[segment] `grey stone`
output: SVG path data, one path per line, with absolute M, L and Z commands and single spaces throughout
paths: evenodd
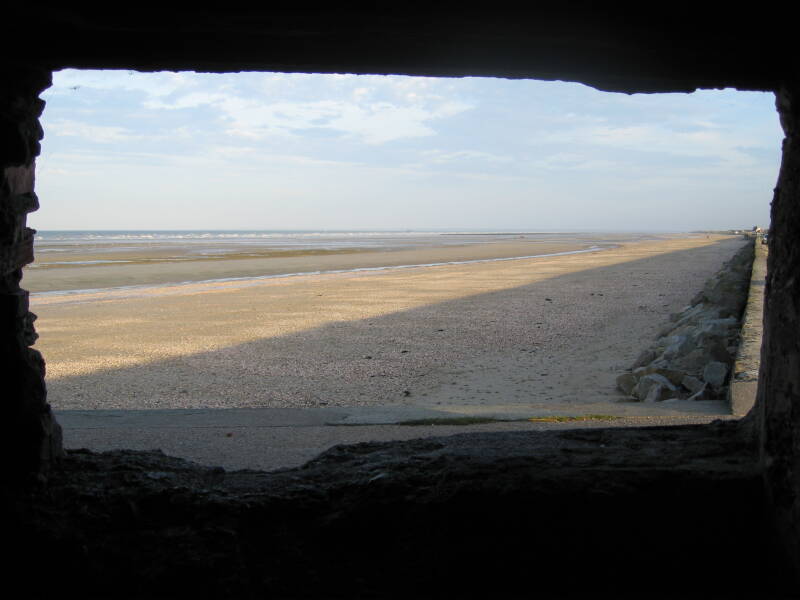
M 674 344 L 681 342 L 684 338 L 681 336 L 669 335 L 657 339 L 656 343 L 656 347 L 661 349 L 665 349 Z
M 663 327 L 659 330 L 657 334 L 656 339 L 660 339 L 661 338 L 672 334 L 679 326 L 674 323 L 669 323 Z
M 691 375 L 687 375 L 682 378 L 681 384 L 683 387 L 693 394 L 695 394 L 700 391 L 704 388 L 706 384 L 701 380 Z
M 662 389 L 657 392 L 659 399 L 663 399 L 661 396 L 667 393 L 677 391 L 677 389 L 665 376 L 654 373 L 642 376 L 633 391 L 633 395 L 637 397 L 641 400 L 646 400 L 650 395 L 651 388 L 659 385 Z
M 649 348 L 642 351 L 632 366 L 633 369 L 646 365 L 653 361 L 657 356 L 656 352 L 652 349 Z
M 694 335 L 697 345 L 706 348 L 711 348 L 717 344 L 726 346 L 737 339 L 739 330 L 739 322 L 735 319 L 730 318 L 726 319 L 716 319 L 701 323 L 696 330 Z
M 734 357 L 729 352 L 726 344 L 717 339 L 711 341 L 708 345 L 704 346 L 707 356 L 712 360 L 724 363 L 731 363 Z
M 716 307 L 712 305 L 702 303 L 691 307 L 691 309 L 683 312 L 680 318 L 675 323 L 672 327 L 676 330 L 681 327 L 694 326 L 706 321 L 716 319 L 720 317 L 720 310 Z
M 704 290 L 700 290 L 692 299 L 691 304 L 694 305 L 700 305 L 708 301 L 708 300 L 705 295 Z
M 691 401 L 695 401 L 706 400 L 711 399 L 708 389 L 708 384 L 703 383 L 701 388 L 687 399 Z
M 708 361 L 708 357 L 702 349 L 696 349 L 688 354 L 677 359 L 673 362 L 672 367 L 690 374 L 699 374 L 707 363 Z
M 682 380 L 686 374 L 681 371 L 667 368 L 658 363 L 654 363 L 650 365 L 636 369 L 633 372 L 637 379 L 650 374 L 657 374 L 667 378 L 675 387 L 681 384 Z
M 682 317 L 685 311 L 690 309 L 692 307 L 690 306 L 686 306 L 681 312 L 675 313 L 670 313 L 669 318 L 670 322 L 675 323 Z
M 690 336 L 673 336 L 673 338 L 678 338 L 664 350 L 663 356 L 665 360 L 669 360 L 686 355 L 695 349 L 695 344 Z
M 716 277 L 708 282 L 702 292 L 703 298 L 710 303 L 719 307 L 721 316 L 726 317 L 731 316 L 736 318 L 740 315 L 746 301 L 747 295 L 746 291 L 749 285 L 749 275 L 738 255 L 726 264 L 724 270 Z
M 665 369 L 670 367 L 669 361 L 668 361 L 662 357 L 659 357 L 651 363 L 646 367 L 654 369 Z
M 727 336 L 721 336 L 715 333 L 704 331 L 697 331 L 695 334 L 695 342 L 697 347 L 709 349 L 718 345 L 727 346 Z
M 724 385 L 728 371 L 728 366 L 724 363 L 717 361 L 712 361 L 707 364 L 703 370 L 703 380 L 718 389 Z
M 686 336 L 694 336 L 696 329 L 696 324 L 690 321 L 683 324 L 675 328 L 671 333 L 671 335 Z
M 730 335 L 732 331 L 738 329 L 739 321 L 733 317 L 729 317 L 720 319 L 720 318 L 703 321 L 699 326 L 699 332 L 709 333 L 723 337 Z
M 632 395 L 633 390 L 638 382 L 638 378 L 634 374 L 630 373 L 624 373 L 617 377 L 616 382 L 618 389 L 627 395 Z
M 642 402 L 659 402 L 673 398 L 674 391 L 659 383 L 657 383 L 649 388 L 647 395 L 643 398 Z
M 697 321 L 714 312 L 712 308 L 711 310 L 707 305 L 701 304 L 696 304 L 688 307 L 681 312 L 675 322 L 675 327 L 679 327 L 688 323 Z

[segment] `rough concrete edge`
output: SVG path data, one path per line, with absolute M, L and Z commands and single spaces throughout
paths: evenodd
M 758 380 L 763 321 L 763 311 L 767 256 L 768 252 L 767 246 L 761 243 L 761 236 L 754 238 L 754 256 L 747 302 L 743 316 L 738 349 L 732 372 L 727 398 L 732 414 L 736 416 L 745 416 L 755 404 Z

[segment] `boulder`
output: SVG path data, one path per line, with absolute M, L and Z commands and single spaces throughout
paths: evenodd
M 665 369 L 670 367 L 669 361 L 668 361 L 662 357 L 659 357 L 651 363 L 645 368 L 660 369 Z
M 649 348 L 640 353 L 632 367 L 632 373 L 626 373 L 617 377 L 617 387 L 625 393 L 647 402 L 686 397 L 687 392 L 694 401 L 720 397 L 723 392 L 734 357 L 738 349 L 741 312 L 746 302 L 753 254 L 753 245 L 747 245 L 725 264 L 720 272 L 708 281 L 688 306 L 670 316 L 670 321 L 661 328 L 655 341 Z
M 687 375 L 682 378 L 681 384 L 684 388 L 688 390 L 691 394 L 695 394 L 704 389 L 706 384 L 701 380 L 691 375 Z
M 748 245 L 738 252 L 725 266 L 719 275 L 708 281 L 703 290 L 698 296 L 702 296 L 702 301 L 719 306 L 721 316 L 738 318 L 741 314 L 747 299 L 747 290 L 749 285 L 750 267 L 752 263 L 753 247 Z
M 656 352 L 652 349 L 649 348 L 642 351 L 632 366 L 633 369 L 646 365 L 652 362 L 657 356 Z
M 697 347 L 709 349 L 719 345 L 727 346 L 727 336 L 721 336 L 708 332 L 702 331 L 698 331 L 695 337 L 695 340 Z
M 707 400 L 712 399 L 711 395 L 708 389 L 708 384 L 703 383 L 701 388 L 696 392 L 689 397 L 688 400 L 693 401 Z
M 645 367 L 641 367 L 633 371 L 633 375 L 638 379 L 646 375 L 653 374 L 657 374 L 666 378 L 675 386 L 679 386 L 686 375 L 684 372 L 678 370 L 670 369 L 657 363 L 654 363 Z
M 698 333 L 705 333 L 721 337 L 727 337 L 736 332 L 739 326 L 739 321 L 731 316 L 727 318 L 718 318 L 705 320 L 700 323 L 698 329 Z
M 721 388 L 725 383 L 728 372 L 728 366 L 724 363 L 717 361 L 711 361 L 704 367 L 702 376 L 703 380 L 712 386 L 716 389 Z
M 648 389 L 647 395 L 640 399 L 643 402 L 657 402 L 663 400 L 664 392 L 664 387 L 659 384 L 655 384 Z
M 686 336 L 682 336 L 668 335 L 660 338 L 656 340 L 655 346 L 663 352 L 663 350 L 677 343 L 680 343 Z
M 732 364 L 734 356 L 728 351 L 728 346 L 719 339 L 715 339 L 710 341 L 704 348 L 705 353 L 710 359 L 727 364 Z
M 698 323 L 705 320 L 719 318 L 719 310 L 715 307 L 700 303 L 701 304 L 691 305 L 686 308 L 680 313 L 671 315 L 672 323 L 665 326 L 659 336 L 660 337 L 667 335 L 671 332 L 677 331 L 679 328 Z
M 674 369 L 683 371 L 690 374 L 699 374 L 707 363 L 708 361 L 708 357 L 702 349 L 698 348 L 688 354 L 677 359 L 671 365 Z
M 693 340 L 690 336 L 673 336 L 674 342 L 669 345 L 663 352 L 663 358 L 666 360 L 671 360 L 688 354 L 695 349 L 695 344 Z
M 654 384 L 649 390 L 646 396 L 641 400 L 644 402 L 662 402 L 668 400 L 672 400 L 676 399 L 674 390 L 672 390 L 660 384 Z
M 627 395 L 632 395 L 633 390 L 638 382 L 638 378 L 634 374 L 630 373 L 624 373 L 617 377 L 616 381 L 617 387 L 622 392 Z
M 642 376 L 631 393 L 642 401 L 658 401 L 663 400 L 677 393 L 677 389 L 665 376 L 654 373 Z M 656 387 L 660 388 L 651 393 L 651 389 Z

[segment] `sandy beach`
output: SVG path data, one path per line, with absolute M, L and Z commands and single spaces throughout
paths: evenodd
M 57 409 L 122 409 L 375 406 L 384 405 L 450 406 L 535 405 L 572 406 L 576 412 L 596 401 L 622 401 L 613 379 L 630 364 L 672 312 L 678 311 L 744 242 L 739 238 L 701 235 L 623 243 L 602 251 L 537 258 L 412 268 L 151 287 L 101 292 L 41 295 L 31 298 L 41 337 L 36 346 L 45 355 L 50 403 Z M 501 251 L 519 257 L 522 248 L 511 243 L 481 246 L 397 250 L 398 264 L 420 264 L 485 257 Z M 370 252 L 327 256 L 340 269 L 341 260 L 363 260 Z M 539 247 L 552 253 L 586 247 L 585 243 L 562 244 Z
M 34 293 L 64 290 L 81 290 L 125 286 L 157 285 L 170 283 L 231 278 L 263 277 L 287 274 L 340 271 L 424 264 L 482 260 L 562 253 L 609 247 L 618 244 L 619 236 L 593 236 L 589 239 L 573 236 L 528 237 L 519 235 L 495 238 L 488 236 L 442 236 L 421 240 L 417 247 L 412 239 L 403 244 L 382 246 L 349 245 L 342 241 L 340 247 L 304 248 L 278 247 L 238 244 L 232 247 L 219 244 L 204 244 L 198 249 L 177 243 L 149 246 L 123 246 L 103 244 L 85 244 L 76 249 L 53 248 L 37 249 L 37 260 L 25 273 L 25 288 Z M 435 241 L 440 245 L 425 245 L 420 242 Z

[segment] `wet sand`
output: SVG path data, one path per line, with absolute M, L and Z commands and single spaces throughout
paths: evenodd
M 138 247 L 121 249 L 98 245 L 68 255 L 39 253 L 34 268 L 26 269 L 24 285 L 31 292 L 42 292 L 140 285 L 149 285 L 228 278 L 270 276 L 274 275 L 464 261 L 559 253 L 586 249 L 596 245 L 607 246 L 614 244 L 602 236 L 588 244 L 578 240 L 548 241 L 521 239 L 517 241 L 431 247 L 374 249 L 356 247 L 333 249 L 273 249 L 255 246 L 239 246 L 232 252 L 230 246 L 218 248 L 226 253 L 199 255 L 185 247 L 163 248 Z M 63 264 L 65 257 L 73 264 Z M 98 263 L 82 265 L 77 262 Z M 215 251 L 213 246 L 205 250 Z
M 678 311 L 743 243 L 740 238 L 689 236 L 665 240 L 628 243 L 600 252 L 497 262 L 148 288 L 117 295 L 78 294 L 41 296 L 31 299 L 41 337 L 37 345 L 47 360 L 49 399 L 56 409 L 97 409 L 367 406 L 402 404 L 443 408 L 454 404 L 488 408 L 495 405 L 574 407 L 577 414 L 593 403 L 624 400 L 614 388 L 614 377 L 629 365 L 672 312 Z M 437 262 L 428 251 L 413 250 L 412 263 Z

